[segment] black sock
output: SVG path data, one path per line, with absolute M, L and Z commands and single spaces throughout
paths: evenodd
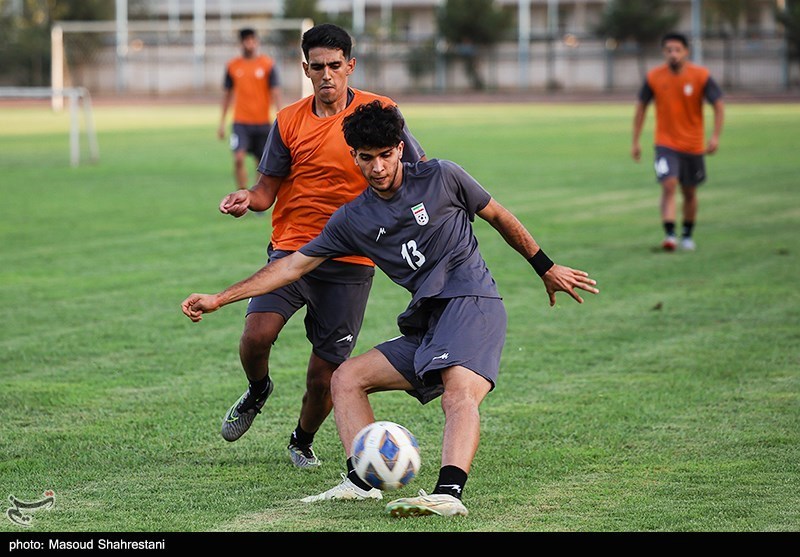
M 251 394 L 256 394 L 257 397 L 262 394 L 266 391 L 268 386 L 270 382 L 270 378 L 267 374 L 263 379 L 256 381 L 250 381 L 249 384 Z
M 310 433 L 305 431 L 301 426 L 299 420 L 296 428 L 291 436 L 291 441 L 295 444 L 299 446 L 308 446 L 312 444 L 314 439 L 315 433 Z
M 694 222 L 690 221 L 685 221 L 683 222 L 682 231 L 682 237 L 685 238 L 691 238 L 693 230 L 694 224 Z
M 455 466 L 449 465 L 441 467 L 439 477 L 435 488 L 432 494 L 448 494 L 461 499 L 464 486 L 467 480 L 468 475 L 465 471 Z
M 348 471 L 347 475 L 348 479 L 358 487 L 366 491 L 372 490 L 372 487 L 360 478 L 355 471 L 354 465 L 352 461 L 352 458 L 348 458 L 346 464 L 347 469 Z
M 669 221 L 664 221 L 663 225 L 666 235 L 670 236 L 674 236 L 675 234 L 675 222 Z

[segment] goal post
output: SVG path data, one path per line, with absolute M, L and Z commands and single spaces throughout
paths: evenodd
M 94 125 L 91 98 L 88 90 L 82 87 L 59 89 L 44 87 L 0 87 L 0 98 L 7 99 L 48 99 L 52 100 L 58 98 L 62 99 L 62 105 L 65 97 L 69 99 L 70 115 L 70 165 L 76 167 L 80 165 L 81 155 L 81 134 L 80 113 L 83 113 L 83 125 L 88 145 L 90 159 L 93 163 L 99 161 L 99 148 Z

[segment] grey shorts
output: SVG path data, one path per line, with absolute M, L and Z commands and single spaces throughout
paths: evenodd
M 449 299 L 428 301 L 428 330 L 401 336 L 375 346 L 414 388 L 407 392 L 424 404 L 440 396 L 444 391 L 441 376 L 441 369 L 457 365 L 467 368 L 489 381 L 493 390 L 499 374 L 500 359 L 506 336 L 507 316 L 502 299 L 467 296 Z
M 338 365 L 348 358 L 356 344 L 361 327 L 374 275 L 374 268 L 328 260 L 314 271 L 293 283 L 267 294 L 249 299 L 247 314 L 268 312 L 280 314 L 287 322 L 301 307 L 306 306 L 305 326 L 307 339 L 311 342 L 315 354 L 322 359 Z M 269 250 L 270 261 L 286 256 L 289 252 Z
M 697 186 L 704 182 L 706 178 L 704 159 L 703 155 L 699 155 L 681 152 L 665 147 L 659 146 L 655 146 L 655 161 L 654 165 L 657 179 L 660 182 L 666 178 L 671 177 L 677 177 L 679 182 L 682 186 L 691 187 Z
M 258 125 L 254 125 L 234 123 L 232 127 L 232 132 L 230 138 L 230 147 L 232 152 L 241 151 L 245 151 L 251 154 L 255 157 L 260 160 L 264 150 L 271 128 L 271 124 Z

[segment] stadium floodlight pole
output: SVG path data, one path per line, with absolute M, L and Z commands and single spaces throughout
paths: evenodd
M 193 46 L 194 68 L 194 85 L 196 90 L 202 89 L 204 82 L 205 34 L 206 4 L 206 0 L 194 0 L 193 11 Z
M 518 19 L 518 54 L 519 76 L 519 88 L 526 91 L 529 86 L 530 43 L 530 28 L 531 24 L 530 11 L 530 0 L 519 0 L 518 11 L 519 12 Z
M 366 0 L 353 0 L 353 30 L 356 37 L 363 35 L 365 28 L 365 18 Z
M 126 65 L 128 50 L 128 5 L 127 0 L 116 0 L 115 6 L 116 12 L 116 91 L 124 91 L 127 87 L 127 78 Z
M 559 0 L 548 0 L 547 15 L 547 25 L 548 31 L 547 46 L 547 68 L 546 87 L 548 90 L 553 88 L 555 84 L 555 42 L 558 30 L 559 20 Z
M 692 0 L 691 5 L 692 46 L 691 52 L 693 61 L 697 64 L 702 64 L 703 59 L 702 40 L 702 0 Z

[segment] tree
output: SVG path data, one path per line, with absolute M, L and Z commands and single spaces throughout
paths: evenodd
M 668 8 L 666 0 L 611 0 L 604 11 L 600 22 L 594 30 L 599 36 L 613 39 L 620 43 L 627 41 L 632 41 L 636 44 L 640 75 L 643 79 L 646 73 L 645 62 L 645 50 L 647 46 L 658 44 L 662 36 L 673 29 L 679 20 L 679 15 L 674 9 Z
M 511 13 L 498 8 L 492 0 L 446 0 L 437 12 L 437 22 L 440 35 L 448 42 L 450 54 L 463 61 L 467 75 L 474 89 L 484 89 L 484 83 L 477 69 L 480 47 L 491 47 L 499 41 L 511 22 Z
M 53 24 L 61 20 L 106 20 L 114 18 L 114 3 L 106 0 L 84 0 L 77 2 L 70 0 L 24 0 L 20 3 L 9 0 L 0 0 L 0 35 L 3 39 L 0 49 L 0 79 L 18 86 L 38 86 L 49 85 L 50 67 L 50 31 Z
M 785 7 L 783 11 L 776 10 L 775 15 L 776 19 L 784 28 L 785 34 L 789 49 L 789 55 L 790 59 L 800 61 L 800 0 L 786 0 Z

